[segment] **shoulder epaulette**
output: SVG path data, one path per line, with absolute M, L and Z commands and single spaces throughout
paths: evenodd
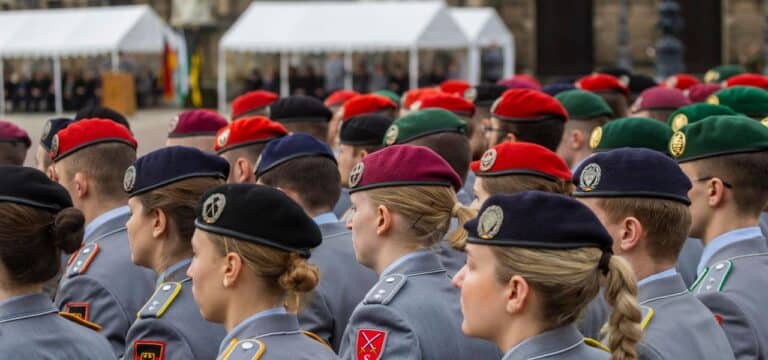
M 648 306 L 642 305 L 640 306 L 642 319 L 641 323 L 641 327 L 644 331 L 647 326 L 651 320 L 654 315 L 654 309 Z
M 690 291 L 696 294 L 711 292 L 721 292 L 733 268 L 733 262 L 730 260 L 724 260 L 713 265 L 705 270 L 692 286 Z
M 326 341 L 318 335 L 312 332 L 306 330 L 302 330 L 302 333 L 305 335 L 318 342 L 332 350 L 331 346 L 329 345 L 327 341 Z
M 182 288 L 181 282 L 167 282 L 161 284 L 147 302 L 142 308 L 137 315 L 138 318 L 159 318 L 163 315 L 179 294 Z
M 606 352 L 610 352 L 610 349 L 608 348 L 599 341 L 588 337 L 584 337 L 584 343 L 589 346 Z
M 259 360 L 262 356 L 266 349 L 264 343 L 255 339 L 246 339 L 248 340 L 236 341 L 233 340 L 222 355 L 221 360 Z
M 102 327 L 95 323 L 86 320 L 75 314 L 70 313 L 66 312 L 59 312 L 59 315 L 64 318 L 78 324 L 98 332 L 101 331 Z
M 71 277 L 85 273 L 97 255 L 100 249 L 97 243 L 91 243 L 84 246 L 75 253 L 72 256 L 68 262 L 68 266 L 66 272 L 67 277 Z
M 405 284 L 407 280 L 406 276 L 399 274 L 387 275 L 383 280 L 379 281 L 369 292 L 364 299 L 364 304 L 381 304 L 385 305 L 388 304 Z

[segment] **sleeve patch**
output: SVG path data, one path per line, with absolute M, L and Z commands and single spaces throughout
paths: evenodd
M 383 354 L 387 336 L 387 332 L 385 331 L 374 329 L 359 329 L 357 334 L 356 355 L 356 360 L 377 360 L 381 359 Z
M 147 302 L 137 315 L 138 318 L 159 318 L 163 315 L 173 302 L 181 291 L 182 287 L 181 283 L 175 282 L 168 282 L 160 285 L 152 296 Z
M 404 275 L 396 274 L 394 275 L 389 275 L 377 283 L 366 296 L 364 300 L 364 304 L 381 304 L 385 305 L 389 303 L 401 289 L 405 284 L 407 279 Z
M 134 342 L 133 350 L 133 360 L 165 360 L 165 342 L 155 341 L 138 340 Z
M 79 316 L 71 313 L 64 312 L 60 312 L 59 315 L 64 318 L 71 321 L 88 328 L 97 332 L 100 332 L 102 328 L 101 326 L 97 324 L 83 319 Z
M 266 349 L 265 345 L 261 341 L 253 339 L 247 339 L 249 340 L 244 340 L 233 343 L 229 346 L 221 358 L 223 360 L 259 360 L 262 356 Z
M 703 274 L 695 289 L 694 293 L 697 294 L 712 292 L 721 292 L 733 268 L 733 263 L 729 260 L 719 262 L 709 268 L 707 272 Z
M 90 320 L 90 304 L 86 302 L 71 302 L 66 304 L 64 308 L 64 312 L 68 313 L 83 320 L 88 321 Z
M 87 245 L 82 248 L 77 252 L 77 256 L 71 259 L 70 263 L 67 269 L 67 277 L 71 277 L 85 273 L 92 262 L 93 262 L 100 249 L 97 243 L 92 243 Z

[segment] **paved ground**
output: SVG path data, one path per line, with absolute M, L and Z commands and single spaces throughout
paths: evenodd
M 177 109 L 154 109 L 152 110 L 142 110 L 129 117 L 130 124 L 139 144 L 138 150 L 139 156 L 163 146 L 166 138 L 168 125 L 171 119 L 183 110 Z M 32 139 L 33 145 L 27 155 L 26 165 L 34 166 L 34 156 L 45 121 L 50 118 L 55 117 L 55 114 L 35 113 L 26 113 L 24 114 L 6 114 L 4 119 L 13 122 L 27 131 Z M 66 116 L 71 116 L 74 114 L 63 114 Z

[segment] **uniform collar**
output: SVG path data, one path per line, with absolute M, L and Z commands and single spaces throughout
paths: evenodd
M 420 250 L 403 256 L 385 268 L 380 275 L 380 279 L 387 275 L 394 274 L 412 275 L 421 273 L 445 271 L 445 270 L 436 254 L 431 250 Z
M 672 268 L 653 274 L 642 279 L 637 282 L 637 286 L 640 287 L 646 284 L 654 281 L 660 279 L 667 277 L 671 277 L 678 274 L 676 268 L 672 267 Z
M 313 217 L 313 221 L 318 225 L 320 225 L 330 223 L 335 223 L 339 221 L 336 215 L 332 212 L 326 212 Z
M 752 227 L 741 228 L 727 232 L 718 236 L 705 246 L 704 250 L 697 268 L 697 274 L 701 274 L 706 267 L 715 262 L 739 255 L 751 253 L 757 253 L 767 251 L 766 247 L 765 240 L 759 227 L 756 226 Z M 756 239 L 760 239 L 760 245 L 751 243 L 739 244 L 740 243 Z M 745 248 L 754 248 L 754 251 L 749 251 Z
M 337 236 L 343 234 L 350 233 L 346 226 L 343 222 L 331 222 L 329 223 L 319 224 L 318 226 L 321 232 L 324 242 L 327 238 Z
M 655 274 L 645 278 L 638 283 L 638 301 L 641 305 L 647 302 L 671 295 L 683 294 L 687 293 L 687 289 L 682 278 L 673 267 L 672 269 Z
M 183 281 L 186 277 L 186 272 L 192 260 L 191 258 L 187 258 L 176 263 L 170 266 L 160 273 L 156 281 L 156 287 L 161 284 L 165 282 L 174 281 Z
M 506 353 L 502 360 L 530 359 L 534 358 L 538 359 L 566 352 L 576 348 L 582 345 L 584 340 L 583 336 L 573 324 L 550 330 L 527 339 L 518 344 Z
M 102 234 L 102 231 L 97 232 L 97 230 L 101 230 L 102 226 L 113 220 L 129 215 L 130 211 L 128 205 L 115 208 L 110 210 L 98 216 L 86 225 L 84 232 L 84 239 L 88 240 L 98 234 Z M 110 228 L 104 227 L 107 231 L 112 229 Z M 125 221 L 121 224 L 124 225 Z
M 31 293 L 9 298 L 0 302 L 0 323 L 2 323 L 50 314 L 58 313 L 58 310 L 47 296 L 41 293 Z
M 284 307 L 276 307 L 259 312 L 251 316 L 240 323 L 225 336 L 220 345 L 219 352 L 221 354 L 234 339 L 240 340 L 253 338 L 273 333 L 285 333 L 296 332 L 300 330 L 297 315 L 288 312 Z

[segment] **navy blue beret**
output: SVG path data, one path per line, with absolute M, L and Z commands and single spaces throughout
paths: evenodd
M 73 120 L 68 118 L 53 118 L 48 120 L 44 126 L 40 141 L 41 146 L 46 150 L 50 150 L 53 137 L 62 129 L 69 125 Z
M 580 164 L 574 174 L 573 181 L 576 187 L 573 197 L 633 197 L 654 198 L 672 200 L 690 205 L 690 201 L 687 195 L 692 186 L 691 182 L 678 166 L 675 161 L 664 154 L 653 150 L 641 148 L 621 148 L 604 152 L 596 153 L 589 157 Z
M 0 202 L 9 202 L 43 209 L 55 212 L 73 206 L 71 199 L 66 189 L 57 183 L 51 180 L 42 172 L 34 168 L 17 166 L 0 166 Z
M 283 123 L 298 122 L 327 122 L 331 120 L 333 113 L 319 100 L 310 96 L 298 95 L 294 95 L 278 99 L 269 106 L 269 118 L 275 121 Z
M 590 209 L 576 200 L 563 195 L 538 191 L 529 191 L 510 195 L 495 195 L 488 198 L 483 204 L 479 212 L 479 216 L 463 225 L 469 233 L 467 242 L 482 245 L 507 246 L 546 249 L 572 249 L 586 247 L 597 247 L 610 254 L 612 246 L 612 239 L 599 220 Z
M 302 208 L 280 190 L 266 186 L 250 184 L 224 184 L 211 189 L 204 194 L 197 206 L 195 224 L 197 228 L 212 233 L 262 245 L 268 246 L 285 251 L 296 252 L 305 257 L 309 257 L 311 250 L 321 244 L 322 236 L 318 227 Z
M 357 146 L 372 145 L 381 145 L 384 137 L 387 131 L 393 122 L 392 118 L 379 114 L 364 114 L 349 118 L 342 123 L 339 135 L 341 144 Z
M 137 159 L 125 172 L 123 184 L 125 192 L 132 197 L 185 179 L 201 177 L 208 177 L 226 179 L 229 173 L 230 166 L 226 160 L 218 156 L 204 152 L 196 148 L 181 146 L 171 146 L 162 148 L 151 152 Z
M 260 155 L 256 165 L 255 175 L 259 177 L 281 164 L 293 159 L 310 156 L 319 156 L 328 158 L 335 162 L 336 160 L 332 151 L 328 145 L 305 133 L 297 133 L 270 141 Z
M 554 83 L 546 85 L 542 88 L 543 92 L 548 94 L 553 97 L 562 92 L 575 89 L 577 88 L 571 83 L 559 82 L 561 83 Z

